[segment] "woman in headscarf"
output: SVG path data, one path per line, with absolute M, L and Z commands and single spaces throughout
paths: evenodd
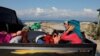
M 76 20 L 71 20 L 66 23 L 64 23 L 64 25 L 66 29 L 66 31 L 59 37 L 55 37 L 54 40 L 55 44 L 58 44 L 60 40 L 67 41 L 68 41 L 72 44 L 81 44 L 83 40 L 83 37 L 80 30 L 80 22 Z

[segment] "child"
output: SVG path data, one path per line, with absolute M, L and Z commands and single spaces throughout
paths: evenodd
M 17 32 L 12 34 L 12 39 L 8 42 L 11 43 L 19 43 L 21 40 L 22 36 L 21 35 L 22 31 L 17 31 Z

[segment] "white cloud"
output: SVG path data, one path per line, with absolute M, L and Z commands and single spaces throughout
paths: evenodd
M 93 18 L 97 17 L 97 11 L 91 9 L 85 8 L 82 10 L 78 11 L 74 11 L 70 9 L 69 10 L 67 9 L 59 9 L 55 7 L 50 7 L 52 8 L 36 8 L 21 10 L 17 10 L 17 13 L 19 17 L 33 18 L 60 18 L 58 17 L 63 18 L 73 17 L 71 18 L 78 17 L 84 17 Z
M 84 8 L 84 12 L 90 12 L 90 13 L 94 11 L 92 9 Z
M 35 15 L 38 16 L 45 11 L 43 10 L 45 9 L 37 8 L 36 8 L 36 10 Z
M 98 16 L 96 15 L 98 14 L 96 10 L 85 8 L 83 10 L 83 15 L 89 17 L 93 18 Z
M 59 10 L 55 7 L 53 7 L 51 8 L 55 11 Z

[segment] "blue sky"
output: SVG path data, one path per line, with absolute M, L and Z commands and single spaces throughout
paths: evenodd
M 80 20 L 85 20 L 89 19 L 88 20 L 92 19 L 93 20 L 97 19 L 97 16 L 98 12 L 96 11 L 99 7 L 100 9 L 100 0 L 0 0 L 0 6 L 2 6 L 10 8 L 16 10 L 18 17 L 22 19 L 70 19 L 74 18 L 76 19 L 78 18 Z

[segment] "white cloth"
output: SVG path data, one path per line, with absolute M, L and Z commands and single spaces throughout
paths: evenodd
M 37 44 L 37 41 L 41 38 L 45 36 L 46 35 L 40 35 L 36 37 L 35 41 Z
M 10 41 L 9 43 L 19 43 L 20 39 L 21 41 L 22 36 L 15 36 L 17 37 L 13 37 Z

